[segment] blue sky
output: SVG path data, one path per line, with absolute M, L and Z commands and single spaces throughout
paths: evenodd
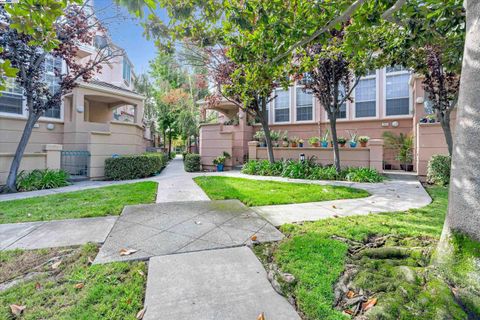
M 94 0 L 94 4 L 97 15 L 106 25 L 110 33 L 113 42 L 119 46 L 125 49 L 135 68 L 135 72 L 137 75 L 148 70 L 149 61 L 155 57 L 156 49 L 153 40 L 147 40 L 143 35 L 143 28 L 138 20 L 130 15 L 123 7 L 120 8 L 113 3 L 113 0 Z M 162 20 L 167 20 L 167 17 L 163 10 L 158 12 Z M 114 19 L 111 17 L 117 17 Z

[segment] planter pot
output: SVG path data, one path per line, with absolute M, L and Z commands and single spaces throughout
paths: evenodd
M 369 142 L 360 142 L 360 146 L 363 147 L 367 147 L 367 143 Z
M 422 123 L 428 123 L 428 119 L 426 118 L 421 118 L 419 122 Z
M 341 147 L 345 147 L 345 143 L 341 144 L 340 142 L 339 145 Z
M 297 144 L 295 143 L 291 143 L 291 147 L 293 148 L 296 148 L 297 146 Z
M 303 143 L 299 143 L 299 147 L 301 148 L 305 145 Z
M 282 145 L 284 146 L 282 147 L 288 147 L 289 146 L 289 142 L 284 141 Z
M 384 164 L 384 170 L 392 170 L 392 165 L 390 164 Z
M 216 167 L 217 172 L 223 172 L 224 170 L 224 164 L 217 164 Z
M 402 170 L 410 172 L 413 171 L 413 164 L 401 164 L 400 167 Z
M 313 148 L 314 147 L 319 147 L 319 143 L 317 142 L 318 143 L 313 143 L 311 144 Z
M 260 147 L 267 147 L 266 142 L 261 142 L 260 145 Z
M 321 145 L 323 148 L 327 148 L 328 146 L 328 142 L 327 141 L 323 141 L 322 143 L 321 141 Z
M 357 146 L 357 142 L 350 142 L 350 147 L 352 148 L 356 148 Z

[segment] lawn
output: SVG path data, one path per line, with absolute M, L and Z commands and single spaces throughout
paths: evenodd
M 297 284 L 283 289 L 295 298 L 298 307 L 304 314 L 306 319 L 350 319 L 343 311 L 351 312 L 348 306 L 341 303 L 346 301 L 346 297 L 338 301 L 340 307 L 336 309 L 332 307 L 335 303 L 334 286 L 347 268 L 352 275 L 347 282 L 352 296 L 364 295 L 370 299 L 378 299 L 377 305 L 368 312 L 368 319 L 467 319 L 467 315 L 455 300 L 452 292 L 458 292 L 457 297 L 466 286 L 477 294 L 465 293 L 464 304 L 470 304 L 472 310 L 479 311 L 480 303 L 478 296 L 479 288 L 475 288 L 469 276 L 477 274 L 480 270 L 469 270 L 465 268 L 456 268 L 452 277 L 447 281 L 443 280 L 430 264 L 431 255 L 441 233 L 448 202 L 448 190 L 441 187 L 433 187 L 427 189 L 434 200 L 429 206 L 404 212 L 398 212 L 327 219 L 300 225 L 288 224 L 280 227 L 288 238 L 276 246 L 261 245 L 254 249 L 264 262 L 271 260 L 284 272 L 294 274 Z M 455 265 L 472 265 L 471 261 L 480 261 L 480 245 L 467 239 L 456 239 Z M 379 247 L 366 248 L 365 244 L 378 243 Z M 457 288 L 452 290 L 447 283 Z M 362 251 L 356 251 L 360 247 Z
M 249 206 L 275 205 L 296 203 L 315 202 L 342 199 L 360 198 L 370 196 L 367 191 L 341 186 L 330 186 L 314 184 L 294 183 L 260 180 L 238 178 L 214 176 L 202 176 L 194 179 L 197 184 L 201 187 L 212 200 L 237 199 Z
M 82 247 L 76 247 L 56 249 L 47 249 L 28 251 L 14 251 L 0 252 L 0 284 L 10 283 L 14 279 L 25 279 L 5 290 L 0 291 L 0 319 L 92 319 L 135 319 L 135 315 L 143 308 L 143 303 L 146 278 L 146 262 L 120 262 L 101 265 L 91 265 L 89 259 L 94 258 L 98 251 L 98 247 L 92 244 L 88 244 Z M 22 316 L 18 317 L 13 316 L 9 306 L 13 304 L 25 307 Z
M 147 203 L 151 203 L 155 201 L 157 189 L 157 183 L 148 181 L 139 183 L 116 185 L 105 187 L 38 197 L 23 199 L 0 202 L 0 224 L 21 222 L 79 218 L 94 217 L 98 217 L 110 215 L 119 215 L 124 206 Z

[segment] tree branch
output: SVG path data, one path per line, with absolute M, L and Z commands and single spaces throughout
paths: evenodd
M 406 4 L 407 0 L 397 0 L 397 2 L 391 7 L 387 10 L 381 15 L 382 19 L 392 22 L 395 22 L 395 19 L 393 19 L 393 14 L 395 14 L 397 12 Z

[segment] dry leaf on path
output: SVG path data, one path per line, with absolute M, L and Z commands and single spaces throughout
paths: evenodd
M 145 307 L 139 311 L 136 315 L 136 319 L 139 320 L 143 319 L 144 316 L 146 311 L 146 307 Z
M 355 293 L 351 290 L 349 291 L 348 291 L 346 295 L 348 299 L 349 298 L 350 299 L 354 297 L 355 295 Z
M 334 205 L 332 205 L 332 208 L 336 209 L 338 208 Z
M 38 282 L 35 283 L 35 288 L 36 290 L 40 290 L 42 287 L 40 283 Z
M 252 237 L 251 235 L 251 240 L 254 241 L 258 240 L 257 239 L 257 235 L 253 235 Z
M 266 320 L 266 319 L 263 311 L 262 313 L 258 315 L 257 320 Z
M 362 304 L 362 308 L 365 312 L 366 311 L 372 308 L 377 302 L 377 298 L 373 298 L 363 303 Z
M 84 286 L 84 284 L 82 283 L 77 283 L 75 286 L 76 289 L 82 289 Z
M 51 268 L 53 269 L 57 269 L 60 265 L 62 262 L 61 260 L 58 261 L 52 264 Z
M 126 249 L 124 248 L 120 250 L 120 256 L 123 256 L 130 255 L 138 251 L 139 250 L 131 249 Z
M 26 306 L 13 304 L 9 306 L 13 315 L 17 316 L 21 315 L 26 308 Z

